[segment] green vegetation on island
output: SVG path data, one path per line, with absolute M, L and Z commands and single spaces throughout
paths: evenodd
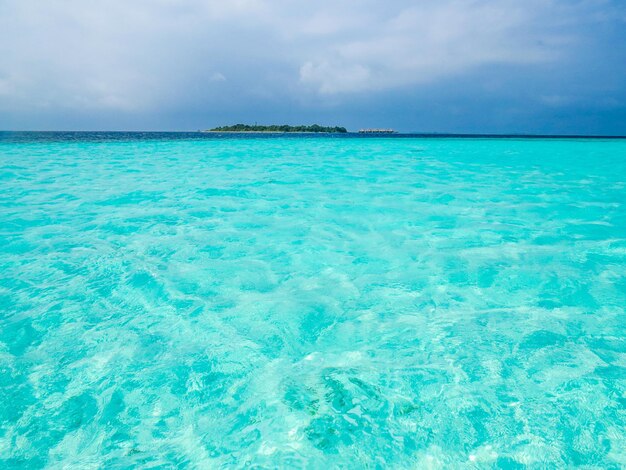
M 297 126 L 285 125 L 257 125 L 235 124 L 236 125 L 218 127 L 208 130 L 210 132 L 264 132 L 287 133 L 345 133 L 347 132 L 346 128 L 337 126 L 332 127 L 322 126 L 316 124 L 310 125 L 301 125 Z

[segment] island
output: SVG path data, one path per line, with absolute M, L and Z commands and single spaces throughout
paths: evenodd
M 204 131 L 202 132 L 227 132 L 244 133 L 248 132 L 252 133 L 256 132 L 261 133 L 347 133 L 346 128 L 337 126 L 331 127 L 317 125 L 319 124 L 294 126 L 288 125 L 260 125 L 234 124 L 236 125 L 218 127 Z

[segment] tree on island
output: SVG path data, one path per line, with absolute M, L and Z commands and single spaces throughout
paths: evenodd
M 331 127 L 321 126 L 317 124 L 293 126 L 289 125 L 258 125 L 237 124 L 229 126 L 223 126 L 210 129 L 213 132 L 260 132 L 307 133 L 345 133 L 347 132 L 346 128 L 337 126 Z

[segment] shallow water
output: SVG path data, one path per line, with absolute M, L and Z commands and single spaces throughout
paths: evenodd
M 279 137 L 267 138 L 195 138 L 189 136 L 65 135 L 5 135 L 0 138 L 0 463 L 3 468 L 231 467 L 235 466 L 332 468 L 555 467 L 582 465 L 610 469 L 626 465 L 626 140 L 585 140 Z

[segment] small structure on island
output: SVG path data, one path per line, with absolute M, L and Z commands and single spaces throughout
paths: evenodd
M 396 131 L 392 129 L 374 128 L 365 128 L 367 129 L 362 129 L 358 130 L 359 134 L 392 134 L 396 133 Z

